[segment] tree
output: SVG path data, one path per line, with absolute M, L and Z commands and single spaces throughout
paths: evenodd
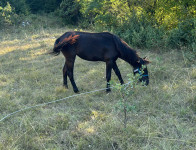
M 78 21 L 80 17 L 80 6 L 78 2 L 74 0 L 63 0 L 60 5 L 60 7 L 57 12 L 58 13 L 60 17 L 62 17 L 66 24 L 76 24 Z
M 26 0 L 8 0 L 10 1 L 6 0 L 2 0 L 0 3 L 1 6 L 4 7 L 7 5 L 8 2 L 11 6 L 12 10 L 13 11 L 17 14 L 23 14 L 28 15 L 29 13 L 29 7 L 26 3 Z

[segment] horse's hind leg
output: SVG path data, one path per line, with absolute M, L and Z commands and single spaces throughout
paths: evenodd
M 119 80 L 121 84 L 124 84 L 124 82 L 121 76 L 120 70 L 119 70 L 117 65 L 115 61 L 113 64 L 113 69 Z
M 67 79 L 67 69 L 66 62 L 63 68 L 63 85 L 66 87 L 64 88 L 68 88 Z
M 79 92 L 79 91 L 74 80 L 74 75 L 73 71 L 74 67 L 75 57 L 72 59 L 67 59 L 66 61 L 67 73 L 73 87 L 73 89 L 75 93 Z

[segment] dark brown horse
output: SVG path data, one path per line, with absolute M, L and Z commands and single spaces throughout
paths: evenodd
M 70 80 L 73 87 L 74 92 L 78 92 L 78 89 L 75 83 L 73 73 L 75 59 L 76 55 L 85 60 L 92 61 L 102 61 L 106 62 L 106 73 L 107 87 L 107 91 L 110 91 L 110 86 L 109 82 L 111 78 L 111 70 L 113 69 L 119 80 L 122 85 L 124 82 L 122 78 L 116 62 L 117 59 L 120 58 L 132 65 L 134 74 L 139 73 L 141 77 L 140 81 L 144 81 L 147 86 L 149 82 L 148 72 L 147 67 L 141 72 L 142 65 L 146 65 L 150 62 L 144 58 L 143 59 L 138 56 L 135 50 L 131 49 L 125 42 L 116 36 L 108 32 L 98 33 L 76 32 L 67 32 L 64 34 L 55 41 L 53 52 L 50 54 L 58 55 L 61 51 L 65 57 L 66 61 L 63 70 L 63 83 L 66 88 L 68 88 L 67 81 L 67 75 Z

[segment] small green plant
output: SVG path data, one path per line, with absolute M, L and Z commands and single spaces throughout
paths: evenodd
M 120 97 L 120 98 L 115 107 L 116 110 L 119 110 L 123 112 L 123 120 L 124 128 L 128 127 L 127 126 L 128 116 L 127 117 L 128 112 L 137 110 L 136 109 L 136 106 L 133 104 L 131 104 L 131 100 L 133 99 L 135 94 L 136 94 L 136 88 L 139 88 L 140 85 L 139 82 L 138 82 L 141 77 L 139 74 L 136 74 L 135 76 L 132 74 L 128 74 L 128 83 L 122 85 L 118 83 L 113 83 L 114 87 L 115 90 L 119 93 Z M 142 72 L 143 74 L 143 70 L 142 68 Z

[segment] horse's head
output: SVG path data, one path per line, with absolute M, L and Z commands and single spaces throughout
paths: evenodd
M 146 65 L 150 63 L 151 62 L 147 60 L 146 57 L 144 58 L 139 58 L 139 60 L 137 61 L 135 66 L 133 70 L 134 75 L 137 74 L 138 74 L 142 77 L 138 80 L 141 82 L 144 82 L 146 86 L 147 85 L 149 84 L 149 79 L 147 67 Z

